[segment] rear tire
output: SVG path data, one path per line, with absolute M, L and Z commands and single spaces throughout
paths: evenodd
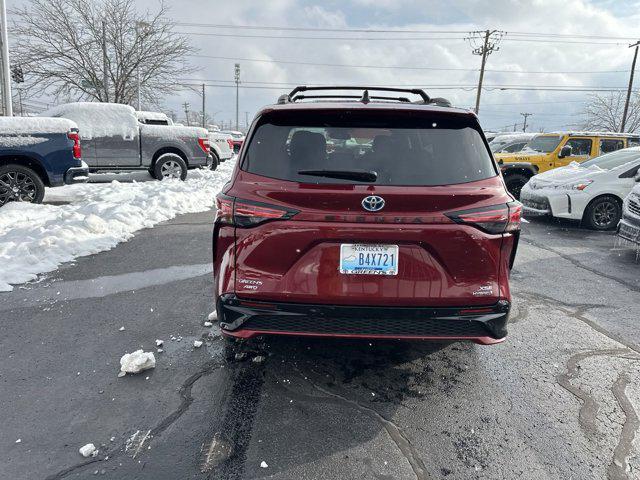
M 515 198 L 519 200 L 522 187 L 529 181 L 529 177 L 521 174 L 510 174 L 505 177 L 505 182 L 508 190 Z
M 174 153 L 167 153 L 162 155 L 157 159 L 153 168 L 153 176 L 158 180 L 163 180 L 169 178 L 178 178 L 181 180 L 185 180 L 188 172 L 187 166 L 184 160 L 178 155 Z
M 215 171 L 219 165 L 220 164 L 220 160 L 217 154 L 214 150 L 211 150 L 211 154 L 213 158 L 213 160 L 210 169 L 213 171 Z
M 622 217 L 622 206 L 616 197 L 610 195 L 606 195 L 593 200 L 587 207 L 584 216 L 583 221 L 590 229 L 603 231 L 615 229 Z
M 12 201 L 20 201 L 32 203 L 41 203 L 44 197 L 45 190 L 45 186 L 41 178 L 31 169 L 20 165 L 12 164 L 0 166 L 0 207 Z

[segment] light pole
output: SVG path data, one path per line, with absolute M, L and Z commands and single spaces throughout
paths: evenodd
M 235 66 L 234 77 L 236 85 L 236 130 L 239 130 L 239 94 L 240 72 L 240 64 L 236 62 Z
M 13 116 L 10 70 L 7 21 L 5 0 L 0 0 L 0 26 L 1 32 L 0 39 L 0 49 L 2 56 L 2 87 L 4 110 L 4 114 L 7 116 Z

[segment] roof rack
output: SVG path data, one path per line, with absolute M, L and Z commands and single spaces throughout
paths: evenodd
M 415 89 L 384 87 L 350 86 L 297 86 L 287 95 L 283 95 L 278 98 L 278 104 L 293 103 L 300 100 L 311 99 L 315 100 L 330 99 L 336 100 L 341 99 L 357 100 L 363 103 L 368 103 L 372 100 L 394 101 L 404 103 L 410 103 L 409 97 L 401 96 L 370 96 L 369 91 L 383 92 L 406 93 L 419 96 L 422 99 L 413 103 L 434 104 L 441 106 L 452 106 L 448 100 L 441 98 L 431 98 L 421 89 Z M 300 95 L 301 92 L 314 91 L 340 91 L 338 90 L 355 91 L 362 91 L 362 95 L 331 94 L 327 95 Z

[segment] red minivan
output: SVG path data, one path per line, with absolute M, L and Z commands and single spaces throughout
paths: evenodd
M 215 295 L 220 328 L 225 336 L 244 338 L 267 334 L 313 336 L 441 340 L 470 340 L 483 345 L 504 341 L 511 300 L 508 280 L 519 240 L 521 205 L 508 193 L 474 112 L 450 107 L 445 99 L 430 99 L 422 90 L 363 87 L 298 87 L 256 115 L 232 177 L 216 199 L 217 210 L 213 236 Z M 370 94 L 384 90 L 382 97 Z M 320 91 L 312 95 L 303 93 L 310 90 Z

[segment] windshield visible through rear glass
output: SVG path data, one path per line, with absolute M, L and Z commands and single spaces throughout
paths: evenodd
M 533 139 L 526 147 L 526 149 L 530 149 L 538 152 L 547 153 L 554 151 L 557 147 L 560 142 L 560 136 L 552 135 L 546 135 L 544 136 L 539 136 Z
M 360 119 L 351 114 L 342 113 L 319 117 L 307 114 L 305 122 L 264 122 L 257 128 L 247 150 L 242 167 L 248 172 L 273 178 L 308 183 L 371 183 L 383 185 L 420 185 L 429 186 L 465 183 L 488 178 L 497 174 L 482 137 L 476 129 L 466 123 L 429 119 L 395 120 L 369 115 Z M 373 172 L 377 177 L 375 181 L 337 178 L 326 172 Z

